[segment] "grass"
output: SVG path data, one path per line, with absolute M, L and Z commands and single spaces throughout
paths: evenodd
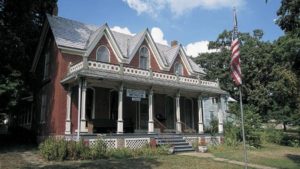
M 247 151 L 248 155 L 248 159 L 249 163 L 251 163 L 269 166 L 279 168 L 292 169 L 296 169 L 300 168 L 300 148 L 291 147 L 283 146 L 272 144 L 265 144 L 259 149 L 255 149 L 249 150 Z M 232 160 L 243 161 L 243 151 L 242 147 L 234 148 L 223 145 L 218 147 L 211 149 L 212 154 L 217 157 L 224 158 Z
M 170 155 L 156 156 L 145 158 L 141 157 L 137 158 L 123 158 L 119 159 L 113 158 L 109 159 L 93 160 L 66 161 L 60 162 L 49 162 L 42 159 L 37 150 L 36 147 L 22 147 L 16 146 L 16 147 L 3 150 L 3 148 L 0 152 L 0 169 L 21 168 L 25 168 L 30 169 L 41 168 L 50 169 L 54 168 L 59 169 L 75 169 L 79 168 L 104 169 L 129 169 L 127 168 L 134 169 L 172 169 L 195 169 L 199 168 L 214 169 L 239 169 L 243 167 L 223 162 L 217 162 L 209 158 L 203 158 L 188 156 Z

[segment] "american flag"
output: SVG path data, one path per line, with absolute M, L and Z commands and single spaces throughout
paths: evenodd
M 240 64 L 240 56 L 239 41 L 238 37 L 237 22 L 236 12 L 234 8 L 234 26 L 232 39 L 231 48 L 231 60 L 230 64 L 231 70 L 231 75 L 233 79 L 233 80 L 237 86 L 241 85 L 242 83 L 241 71 Z

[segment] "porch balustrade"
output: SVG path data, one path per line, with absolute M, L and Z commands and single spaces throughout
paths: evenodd
M 178 81 L 179 83 L 195 85 L 213 87 L 219 87 L 219 84 L 216 82 L 207 81 L 195 78 L 193 78 L 178 76 L 164 73 L 160 73 L 156 72 L 151 73 L 151 71 L 139 69 L 117 65 L 99 62 L 93 61 L 88 61 L 88 68 L 90 69 L 104 71 L 114 73 L 119 73 L 138 77 L 156 79 L 158 80 L 169 81 L 173 82 Z M 69 74 L 70 74 L 74 73 L 84 68 L 83 66 L 83 62 L 80 62 L 76 64 L 69 67 Z

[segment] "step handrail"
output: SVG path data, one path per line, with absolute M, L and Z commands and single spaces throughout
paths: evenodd
M 164 129 L 168 128 L 157 119 L 158 118 L 153 117 L 154 121 L 155 122 L 159 124 L 163 129 Z
M 186 127 L 183 129 L 187 129 L 193 131 L 194 131 L 196 130 L 190 127 L 185 123 L 181 121 L 180 123 L 184 125 Z

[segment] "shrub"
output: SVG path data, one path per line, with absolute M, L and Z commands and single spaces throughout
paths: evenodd
M 77 158 L 75 159 L 90 159 L 90 148 L 87 144 L 86 146 L 83 139 L 82 139 L 78 142 L 76 142 L 75 151 L 77 155 Z
M 282 135 L 284 135 L 282 131 L 280 130 L 276 130 L 275 128 L 269 127 L 265 129 L 264 130 L 262 133 L 262 140 L 265 142 L 269 143 L 273 143 L 280 144 L 284 136 Z
M 211 118 L 210 125 L 206 127 L 205 127 L 204 131 L 205 129 L 205 133 L 208 133 L 212 136 L 216 135 L 217 132 L 218 134 L 218 121 L 217 117 L 216 117 L 212 115 L 211 114 Z
M 232 122 L 226 122 L 224 125 L 224 142 L 227 146 L 234 147 L 238 146 L 239 142 L 240 142 L 239 137 L 240 132 L 240 128 L 239 128 Z
M 39 149 L 41 154 L 45 159 L 50 160 L 62 160 L 66 159 L 67 155 L 67 142 L 63 139 L 58 139 L 51 137 L 47 139 L 44 142 L 39 145 Z
M 262 142 L 260 135 L 262 130 L 261 125 L 262 127 L 262 121 L 261 117 L 257 112 L 254 106 L 244 105 L 244 123 L 245 135 L 247 143 L 251 146 L 257 147 L 256 148 L 261 146 Z M 236 104 L 230 104 L 230 108 L 231 112 L 237 116 L 237 126 L 241 126 L 240 120 L 239 119 L 241 118 L 240 113 L 240 109 L 239 105 L 235 103 Z M 239 140 L 242 140 L 242 132 L 240 129 Z
M 134 150 L 127 148 L 120 148 L 116 149 L 113 149 L 109 151 L 108 152 L 108 156 L 111 157 L 119 159 L 125 158 L 129 158 L 134 156 L 133 150 L 134 152 Z
M 93 159 L 105 158 L 106 157 L 107 147 L 105 143 L 102 139 L 97 139 L 94 144 L 90 147 L 90 157 Z

